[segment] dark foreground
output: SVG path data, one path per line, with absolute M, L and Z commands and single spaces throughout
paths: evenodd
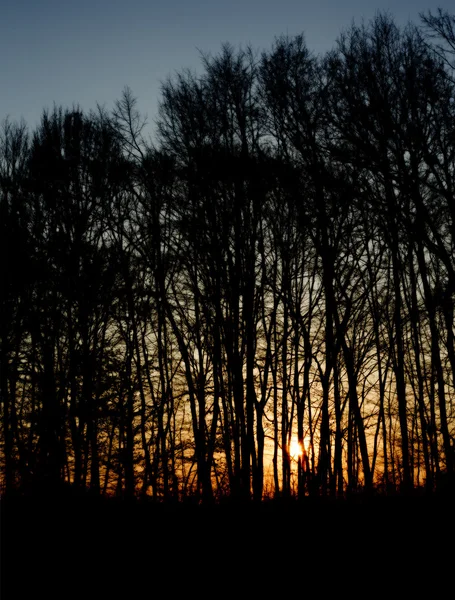
M 347 501 L 308 499 L 302 502 L 278 501 L 244 505 L 225 504 L 208 507 L 184 505 L 169 506 L 88 498 L 10 498 L 1 500 L 2 600 L 29 598 L 30 594 L 51 598 L 153 598 L 157 597 L 236 598 L 314 597 L 325 598 L 333 594 L 357 598 L 371 594 L 375 597 L 454 597 L 455 563 L 455 527 L 453 494 L 442 497 L 357 498 Z

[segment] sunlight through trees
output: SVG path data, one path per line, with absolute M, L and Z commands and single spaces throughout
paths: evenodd
M 417 485 L 433 491 L 454 469 L 455 415 L 455 141 L 454 19 L 448 14 L 422 16 L 424 25 L 399 28 L 389 16 L 379 15 L 366 26 L 351 26 L 324 57 L 311 54 L 302 36 L 279 38 L 263 53 L 223 46 L 217 56 L 204 56 L 201 76 L 183 71 L 163 83 L 157 138 L 149 143 L 132 90 L 126 89 L 112 112 L 58 108 L 44 113 L 37 129 L 30 133 L 24 123 L 3 122 L 0 134 L 0 231 L 1 257 L 0 371 L 2 491 L 69 484 L 96 494 L 146 495 L 165 500 L 192 497 L 205 502 L 225 496 L 260 499 L 265 495 L 344 495 L 362 490 L 407 491 Z

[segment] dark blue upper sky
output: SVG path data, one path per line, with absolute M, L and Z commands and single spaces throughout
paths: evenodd
M 111 108 L 115 99 L 119 98 L 125 85 L 130 86 L 139 101 L 139 108 L 153 120 L 160 92 L 160 83 L 168 75 L 187 67 L 197 69 L 200 63 L 199 52 L 217 53 L 223 42 L 230 42 L 235 46 L 250 44 L 257 49 L 269 48 L 275 37 L 283 33 L 291 35 L 304 32 L 309 48 L 319 54 L 332 47 L 341 30 L 356 22 L 373 17 L 377 11 L 389 11 L 400 25 L 410 21 L 418 22 L 418 13 L 429 9 L 434 12 L 438 6 L 453 12 L 453 0 L 232 0 L 228 2 L 218 0 L 5 0 L 0 0 L 0 120 L 9 115 L 14 121 L 22 116 L 33 129 L 44 107 L 52 108 L 53 104 L 68 106 L 78 104 L 84 109 L 95 108 L 97 102 Z

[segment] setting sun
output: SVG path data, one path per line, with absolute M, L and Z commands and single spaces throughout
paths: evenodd
M 289 452 L 291 458 L 297 459 L 298 457 L 303 455 L 303 449 L 301 445 L 296 438 L 293 438 L 290 443 Z

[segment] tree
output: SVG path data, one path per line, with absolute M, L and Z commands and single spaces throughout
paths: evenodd
M 431 49 L 436 51 L 438 55 L 442 58 L 448 67 L 453 70 L 455 67 L 455 15 L 452 15 L 448 12 L 438 7 L 436 15 L 429 11 L 426 13 L 421 13 L 420 17 L 423 23 L 425 31 L 430 39 L 440 40 L 440 43 L 431 46 Z

